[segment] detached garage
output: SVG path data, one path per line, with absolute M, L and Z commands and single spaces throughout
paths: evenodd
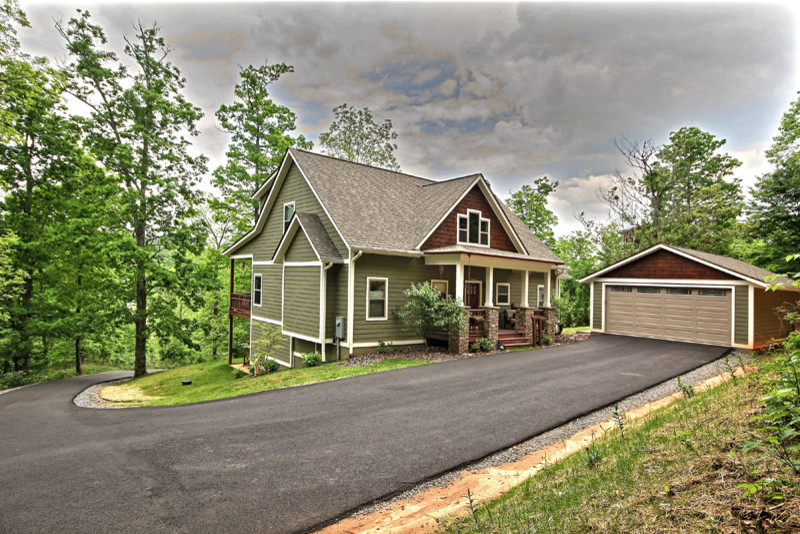
M 800 288 L 792 287 L 790 279 L 782 278 L 776 281 L 784 284 L 785 290 L 767 291 L 768 283 L 763 280 L 773 273 L 731 258 L 674 246 L 659 244 L 586 277 L 580 281 L 591 284 L 591 299 L 590 320 L 592 332 L 655 338 L 749 349 L 755 349 L 768 345 L 771 341 L 785 338 L 792 327 L 776 309 L 784 304 L 800 300 Z

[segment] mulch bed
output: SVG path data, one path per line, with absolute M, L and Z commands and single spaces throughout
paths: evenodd
M 489 354 L 505 353 L 510 351 L 473 352 L 462 354 L 450 354 L 442 347 L 398 347 L 387 353 L 374 352 L 356 356 L 338 364 L 344 366 L 353 366 L 370 365 L 387 359 L 398 358 L 419 359 L 434 362 L 450 361 L 482 356 Z M 580 332 L 555 336 L 551 347 L 565 345 L 586 340 L 591 335 L 587 332 Z

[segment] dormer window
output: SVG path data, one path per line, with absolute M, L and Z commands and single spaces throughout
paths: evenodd
M 490 219 L 482 217 L 482 212 L 475 210 L 467 210 L 467 214 L 458 214 L 458 244 L 469 244 L 485 246 L 489 246 Z
M 295 212 L 295 202 L 288 202 L 283 205 L 284 212 L 283 225 L 283 232 L 285 233 L 288 228 L 292 218 Z

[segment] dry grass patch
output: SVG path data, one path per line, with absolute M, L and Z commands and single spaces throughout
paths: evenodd
M 125 383 L 120 384 L 105 386 L 98 391 L 98 397 L 104 401 L 119 404 L 143 404 L 161 399 L 161 397 L 153 396 L 145 394 L 138 386 Z

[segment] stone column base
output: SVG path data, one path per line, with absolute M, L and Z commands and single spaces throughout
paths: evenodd
M 556 335 L 557 329 L 557 318 L 556 309 L 552 307 L 548 308 L 544 308 L 544 319 L 543 323 L 544 333 L 552 337 Z
M 516 318 L 515 331 L 519 333 L 532 343 L 533 339 L 533 324 L 531 318 L 534 314 L 535 308 L 516 308 Z

